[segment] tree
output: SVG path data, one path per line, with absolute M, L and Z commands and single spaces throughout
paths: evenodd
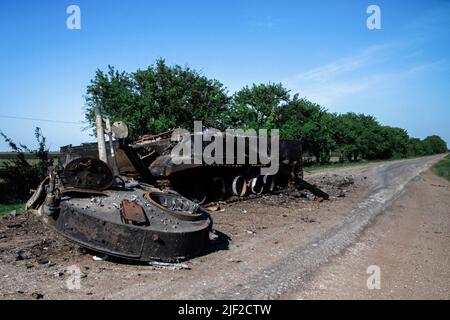
M 431 154 L 435 154 L 447 152 L 448 150 L 446 142 L 443 139 L 436 135 L 431 135 L 433 136 L 429 136 L 423 140 L 423 146 L 426 154 L 430 155 Z
M 421 156 L 426 154 L 423 143 L 423 141 L 417 138 L 410 138 L 408 144 L 408 153 L 407 151 L 408 156 Z
M 324 162 L 329 160 L 329 151 L 335 147 L 335 142 L 333 139 L 333 134 L 336 115 L 329 113 L 323 108 L 317 104 L 311 102 L 306 99 L 300 99 L 296 94 L 291 101 L 286 106 L 282 108 L 280 116 L 277 125 L 280 129 L 281 137 L 289 139 L 301 139 L 302 141 L 304 150 L 311 152 L 315 157 L 317 162 Z
M 159 59 L 155 64 L 144 70 L 138 70 L 133 73 L 119 72 L 109 65 L 107 74 L 99 70 L 87 88 L 86 103 L 86 116 L 93 127 L 93 108 L 97 103 L 112 121 L 122 120 L 129 124 L 131 131 L 131 136 L 134 137 L 148 133 L 157 133 L 180 127 L 188 130 L 193 128 L 193 122 L 197 120 L 202 121 L 205 126 L 223 128 L 223 114 L 226 110 L 229 102 L 226 90 L 222 84 L 216 80 L 209 79 L 198 72 L 187 67 L 183 68 L 177 65 L 171 67 L 166 65 L 165 60 Z
M 368 149 L 365 145 L 366 141 L 363 135 L 364 128 L 362 119 L 365 115 L 360 115 L 353 113 L 346 113 L 348 114 L 343 114 L 336 117 L 336 122 L 334 134 L 334 139 L 340 152 L 346 155 L 347 159 L 350 161 L 357 161 L 360 154 Z
M 89 122 L 91 127 L 95 128 L 94 107 L 98 106 L 110 117 L 112 121 L 123 120 L 128 123 L 133 134 L 145 130 L 145 124 L 142 120 L 143 110 L 138 109 L 136 101 L 136 96 L 133 91 L 134 87 L 134 83 L 132 78 L 127 72 L 118 72 L 113 66 L 108 66 L 108 71 L 104 72 L 100 70 L 96 71 L 94 79 L 90 83 L 87 88 L 85 117 Z
M 384 149 L 381 149 L 377 157 L 379 159 L 402 158 L 406 156 L 408 152 L 409 137 L 407 131 L 403 129 L 386 126 L 382 126 L 382 133 L 385 140 Z
M 233 95 L 231 105 L 226 115 L 225 123 L 228 128 L 239 128 L 246 129 L 251 128 L 256 130 L 261 129 L 271 129 L 275 128 L 281 111 L 288 102 L 290 98 L 289 91 L 280 84 L 255 84 L 251 87 L 245 87 Z
M 394 128 L 387 126 L 382 126 L 373 116 L 361 114 L 347 113 L 336 117 L 336 122 L 334 134 L 334 138 L 339 150 L 347 155 L 348 161 L 358 161 L 360 156 L 365 159 L 386 159 L 394 157 L 402 157 L 406 155 L 409 140 L 409 136 L 405 130 L 398 128 Z

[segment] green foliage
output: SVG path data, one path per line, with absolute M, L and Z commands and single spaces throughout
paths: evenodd
M 0 134 L 9 145 L 11 149 L 15 154 L 14 158 L 4 162 L 2 170 L 0 170 L 0 203 L 8 203 L 26 200 L 29 196 L 30 189 L 36 188 L 40 182 L 44 179 L 47 174 L 49 165 L 50 167 L 53 161 L 49 157 L 49 153 L 46 147 L 46 140 L 42 133 L 41 129 L 37 127 L 35 130 L 35 136 L 39 147 L 35 150 L 31 150 L 25 145 L 15 143 L 0 130 Z M 38 160 L 31 164 L 27 159 L 27 154 L 33 154 Z
M 446 142 L 438 136 L 434 135 L 426 138 L 422 140 L 415 138 L 410 138 L 408 143 L 407 152 L 408 156 L 420 156 L 431 155 L 435 154 L 444 153 L 448 151 Z
M 435 173 L 445 178 L 450 181 L 450 155 L 447 155 L 447 157 L 436 164 L 432 168 Z
M 429 155 L 431 154 L 435 154 L 444 153 L 448 151 L 447 145 L 445 141 L 442 140 L 439 136 L 433 135 L 429 136 L 423 140 L 423 146 L 425 154 Z
M 271 129 L 275 128 L 281 111 L 290 100 L 289 91 L 280 84 L 269 84 L 254 85 L 251 87 L 245 87 L 233 95 L 230 107 L 227 112 L 225 120 L 225 125 L 229 127 L 246 129 L 251 128 L 256 130 L 261 129 Z
M 381 150 L 377 157 L 373 158 L 384 159 L 394 159 L 406 157 L 408 153 L 408 149 L 409 137 L 407 131 L 403 129 L 386 126 L 382 126 L 382 134 L 385 141 Z
M 316 158 L 316 162 L 327 162 L 329 159 L 329 151 L 333 149 L 336 145 L 333 136 L 336 115 L 327 113 L 325 109 L 320 106 L 305 99 L 299 99 L 296 94 L 282 111 L 279 120 L 277 124 L 280 129 L 281 137 L 291 139 L 301 139 L 305 149 L 310 151 Z
M 98 106 L 106 112 L 110 116 L 112 121 L 121 120 L 125 120 L 129 123 L 130 127 L 137 131 L 141 130 L 142 125 L 140 120 L 137 116 L 140 112 L 133 93 L 133 81 L 129 74 L 115 70 L 113 66 L 108 66 L 108 70 L 105 74 L 102 70 L 97 70 L 94 78 L 87 88 L 86 103 L 86 119 L 90 122 L 91 126 L 95 127 L 94 107 Z
M 121 120 L 125 121 L 131 129 L 131 136 L 134 137 L 149 133 L 157 133 L 180 127 L 192 130 L 193 120 L 201 120 L 205 126 L 223 128 L 223 115 L 228 105 L 229 99 L 224 87 L 220 82 L 206 78 L 196 71 L 188 68 L 183 68 L 177 65 L 172 67 L 167 66 L 164 60 L 160 59 L 156 63 L 145 70 L 138 70 L 133 73 L 119 72 L 109 65 L 108 72 L 97 71 L 95 77 L 87 88 L 86 103 L 86 118 L 94 126 L 93 108 L 97 105 L 110 117 L 112 121 Z
M 8 215 L 9 214 L 14 210 L 16 210 L 16 212 L 20 212 L 24 211 L 25 207 L 25 203 L 19 203 L 17 204 L 0 204 L 0 217 L 4 215 Z
M 361 114 L 347 113 L 336 117 L 336 122 L 334 134 L 334 138 L 337 145 L 337 149 L 345 155 L 349 161 L 357 161 L 359 156 L 363 153 L 369 155 L 371 150 L 370 145 L 374 142 L 372 135 L 373 135 L 377 124 L 372 122 L 376 121 L 372 117 L 367 117 Z M 367 127 L 364 127 L 366 123 Z
M 417 138 L 410 138 L 408 144 L 408 148 L 407 155 L 410 156 L 421 156 L 426 155 L 425 147 L 424 146 L 423 141 Z

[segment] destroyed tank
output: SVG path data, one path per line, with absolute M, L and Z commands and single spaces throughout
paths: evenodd
M 113 257 L 143 262 L 152 261 L 173 262 L 187 259 L 200 255 L 207 249 L 212 233 L 212 220 L 209 213 L 197 204 L 175 193 L 163 192 L 147 184 L 121 178 L 115 177 L 107 164 L 93 157 L 81 157 L 73 160 L 63 167 L 59 165 L 51 169 L 49 175 L 39 186 L 26 204 L 26 210 L 32 210 L 59 233 L 66 238 L 88 249 Z
M 303 178 L 302 163 L 302 146 L 300 140 L 279 140 L 279 168 L 275 173 L 267 175 L 262 173 L 262 169 L 266 168 L 271 164 L 262 164 L 258 156 L 252 160 L 252 154 L 258 154 L 258 137 L 253 140 L 247 136 L 217 133 L 222 136 L 223 151 L 226 147 L 227 137 L 234 141 L 234 157 L 230 159 L 225 156 L 214 163 L 207 163 L 203 158 L 195 164 L 193 155 L 187 162 L 179 164 L 174 160 L 173 151 L 180 141 L 172 138 L 172 130 L 158 135 L 144 135 L 133 141 L 123 139 L 113 142 L 117 166 L 120 174 L 154 185 L 162 181 L 170 182 L 169 186 L 178 193 L 199 204 L 211 201 L 222 201 L 233 197 L 242 198 L 251 194 L 258 195 L 275 191 L 286 187 L 290 181 L 296 181 Z M 60 164 L 64 164 L 76 158 L 88 155 L 95 157 L 98 153 L 97 144 L 85 144 L 77 147 L 69 146 L 61 148 Z M 196 135 L 202 142 L 201 149 L 202 153 L 209 145 L 211 137 L 203 141 L 204 132 L 191 134 L 191 141 L 195 141 Z M 243 149 L 243 161 L 237 161 L 237 146 L 239 141 L 244 141 Z M 271 154 L 270 143 L 264 151 L 267 156 Z M 190 148 L 194 150 L 194 144 Z
M 259 138 L 244 140 L 240 150 L 241 161 L 235 161 L 237 157 L 221 156 L 211 163 L 202 158 L 198 163 L 188 156 L 186 161 L 177 161 L 177 154 L 173 152 L 180 142 L 173 138 L 172 131 L 157 135 L 146 135 L 132 142 L 121 134 L 116 135 L 117 140 L 113 141 L 110 134 L 110 144 L 84 144 L 76 147 L 68 146 L 62 148 L 58 164 L 50 169 L 48 177 L 41 183 L 27 203 L 27 209 L 33 210 L 49 225 L 66 238 L 86 248 L 114 257 L 143 262 L 156 260 L 167 262 L 184 260 L 203 254 L 217 236 L 213 231 L 211 215 L 200 205 L 209 200 L 224 200 L 232 197 L 243 198 L 250 194 L 258 195 L 284 188 L 291 182 L 300 188 L 305 188 L 327 200 L 327 194 L 302 180 L 302 152 L 300 140 L 280 140 L 278 154 L 279 165 L 273 173 L 265 174 L 270 162 L 255 160 L 254 154 L 258 152 Z M 209 148 L 208 138 L 204 141 L 205 132 L 187 134 L 189 143 L 201 140 L 200 150 L 202 154 Z M 217 133 L 223 140 L 242 140 L 243 136 Z M 106 161 L 101 161 L 98 145 L 111 151 L 103 156 Z M 270 145 L 263 145 L 265 154 L 269 155 L 272 151 Z M 239 154 L 233 143 L 233 155 Z M 191 147 L 196 148 L 195 142 Z

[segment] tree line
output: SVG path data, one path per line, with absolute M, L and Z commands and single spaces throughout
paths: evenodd
M 351 113 L 340 114 L 328 112 L 324 107 L 290 92 L 280 83 L 256 84 L 245 87 L 231 95 L 223 84 L 217 80 L 208 78 L 196 70 L 178 65 L 168 66 L 162 58 L 146 69 L 133 72 L 118 71 L 110 65 L 106 71 L 98 70 L 88 86 L 85 98 L 86 102 L 86 118 L 94 128 L 93 112 L 95 106 L 99 106 L 113 121 L 122 120 L 129 124 L 132 137 L 150 133 L 164 132 L 176 128 L 192 129 L 194 120 L 201 120 L 205 127 L 212 127 L 222 130 L 229 128 L 254 129 L 279 129 L 281 138 L 302 140 L 304 149 L 314 156 L 317 163 L 325 163 L 330 161 L 331 151 L 341 154 L 341 160 L 356 161 L 363 159 L 387 159 L 436 154 L 447 152 L 447 143 L 435 134 L 422 140 L 410 137 L 405 129 L 384 125 L 371 115 Z

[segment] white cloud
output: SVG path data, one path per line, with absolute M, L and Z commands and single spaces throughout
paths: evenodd
M 281 25 L 285 25 L 290 23 L 294 21 L 291 19 L 275 17 L 268 15 L 267 16 L 257 17 L 252 19 L 247 22 L 248 25 L 252 27 L 266 29 L 271 29 L 275 27 L 280 27 Z
M 299 74 L 289 82 L 313 81 L 320 82 L 326 82 L 335 78 L 343 74 L 354 71 L 368 64 L 375 57 L 376 53 L 384 49 L 384 46 L 374 46 L 366 49 L 361 53 L 354 56 L 341 59 L 335 61 L 327 64 L 307 71 Z
M 352 95 L 371 90 L 376 90 L 377 87 L 389 85 L 395 85 L 396 81 L 412 76 L 415 73 L 425 71 L 440 65 L 444 65 L 445 61 L 429 62 L 408 66 L 402 68 L 396 67 L 390 70 L 380 62 L 389 62 L 392 49 L 399 48 L 398 44 L 394 45 L 371 46 L 353 56 L 340 59 L 298 74 L 284 81 L 290 90 L 326 107 L 333 107 L 337 101 L 343 98 L 350 99 Z M 386 69 L 383 71 L 376 71 L 380 69 Z

